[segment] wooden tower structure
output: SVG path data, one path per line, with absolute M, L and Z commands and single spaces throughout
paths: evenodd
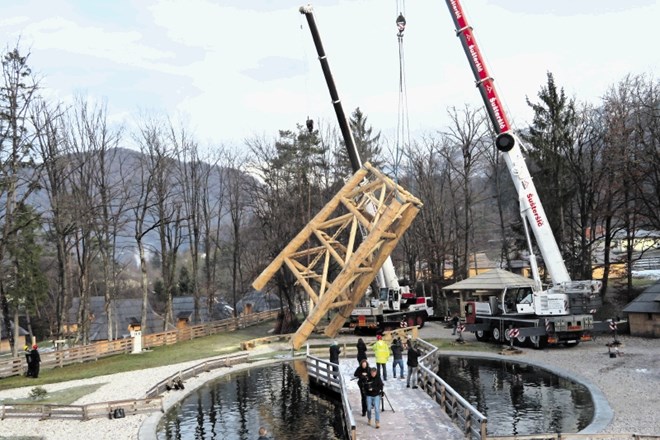
M 422 202 L 367 162 L 281 252 L 252 284 L 255 289 L 261 290 L 283 265 L 292 272 L 302 290 L 309 296 L 312 305 L 309 314 L 292 339 L 294 350 L 301 347 L 321 320 L 331 309 L 336 312 L 324 333 L 334 338 L 361 299 L 383 263 L 391 253 L 422 207 Z

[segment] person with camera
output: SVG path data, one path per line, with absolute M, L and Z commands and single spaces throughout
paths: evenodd
M 374 408 L 375 412 L 375 428 L 380 428 L 380 416 L 381 398 L 384 392 L 383 389 L 383 382 L 380 377 L 376 368 L 371 368 L 365 386 L 365 391 L 367 398 L 367 417 L 368 419 L 367 424 L 371 427 L 371 409 Z

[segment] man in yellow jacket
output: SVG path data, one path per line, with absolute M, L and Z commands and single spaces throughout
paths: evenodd
M 392 354 L 389 345 L 383 340 L 381 335 L 377 335 L 377 341 L 373 346 L 373 350 L 375 355 L 378 375 L 385 381 L 387 380 L 387 367 L 386 369 L 387 362 L 391 354 Z M 381 367 L 382 369 L 382 377 L 381 374 Z

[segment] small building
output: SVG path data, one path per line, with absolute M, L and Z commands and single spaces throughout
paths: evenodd
M 244 295 L 242 299 L 237 302 L 237 312 L 240 314 L 246 314 L 257 313 L 280 308 L 280 298 L 276 295 L 268 292 L 258 291 L 254 289 Z
M 178 296 L 173 298 L 172 308 L 177 328 L 183 328 L 189 325 L 199 324 L 231 318 L 233 315 L 233 310 L 231 306 L 224 301 L 220 300 L 215 300 L 213 306 L 212 313 L 209 315 L 207 304 L 207 298 L 200 298 L 199 309 L 199 322 L 194 322 L 194 296 Z
M 652 337 L 660 337 L 660 280 L 646 289 L 636 298 L 624 307 L 623 312 L 627 314 L 630 328 L 630 334 L 635 336 Z
M 23 328 L 19 326 L 19 339 L 16 343 L 19 352 L 23 350 L 23 345 L 31 345 L 29 337 L 29 333 Z M 11 351 L 11 349 L 8 336 L 4 325 L 2 325 L 1 332 L 0 348 L 0 352 L 7 352 Z M 14 321 L 10 321 L 10 325 L 12 333 L 14 330 Z
M 147 307 L 147 329 L 141 329 L 142 302 L 141 298 L 112 299 L 111 303 L 113 318 L 113 334 L 116 339 L 129 337 L 131 330 L 141 330 L 143 334 L 157 333 L 164 330 L 164 318 L 155 312 L 148 302 Z M 105 298 L 101 296 L 94 296 L 89 298 L 89 305 L 87 310 L 90 321 L 89 328 L 89 337 L 90 341 L 108 340 L 108 320 L 105 311 Z M 77 313 L 79 305 L 79 298 L 73 298 L 72 305 L 69 311 L 69 322 L 67 326 L 70 333 L 76 332 L 78 327 L 77 318 Z M 172 329 L 173 325 L 169 324 L 167 329 Z
M 453 312 L 458 312 L 463 316 L 464 306 L 466 301 L 475 298 L 479 301 L 486 301 L 487 297 L 499 294 L 505 289 L 533 287 L 535 283 L 533 279 L 527 278 L 502 269 L 493 269 L 478 275 L 474 276 L 453 284 L 446 286 L 442 290 L 447 292 L 448 307 Z

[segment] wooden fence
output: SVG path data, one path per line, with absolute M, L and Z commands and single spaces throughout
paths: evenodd
M 186 341 L 198 338 L 235 330 L 253 325 L 276 318 L 280 310 L 276 309 L 267 311 L 188 327 L 179 329 L 143 335 L 142 342 L 144 348 L 151 348 L 166 345 L 171 345 L 181 341 Z M 109 341 L 103 341 L 88 345 L 75 346 L 67 349 L 40 353 L 41 361 L 41 369 L 48 369 L 73 364 L 94 361 L 104 357 L 132 352 L 133 344 L 132 338 Z M 24 355 L 20 353 L 20 356 L 0 361 L 0 378 L 21 375 L 25 374 L 27 368 Z
M 342 402 L 344 417 L 344 421 L 347 432 L 348 438 L 352 440 L 356 440 L 357 436 L 357 429 L 355 420 L 353 416 L 343 375 L 339 373 L 339 366 L 328 361 L 310 355 L 310 350 L 308 344 L 306 360 L 307 370 L 310 381 L 340 394 Z
M 238 353 L 230 355 L 224 356 L 218 358 L 210 359 L 173 375 L 163 380 L 147 391 L 146 394 L 146 398 L 153 398 L 162 394 L 168 389 L 168 385 L 172 383 L 176 379 L 180 379 L 184 381 L 201 373 L 224 367 L 228 368 L 234 365 L 247 362 L 249 354 L 247 353 Z
M 432 399 L 438 403 L 443 410 L 468 439 L 486 440 L 487 436 L 487 418 L 481 413 L 435 373 L 438 369 L 439 360 L 438 351 L 436 347 L 421 339 L 417 339 L 417 346 L 424 355 L 419 361 L 419 385 Z
M 4 404 L 0 405 L 0 420 L 7 418 L 37 418 L 41 420 L 48 419 L 66 419 L 87 420 L 100 417 L 115 418 L 120 410 L 123 416 L 158 411 L 164 412 L 162 397 L 155 398 L 123 400 L 81 405 L 26 404 Z

